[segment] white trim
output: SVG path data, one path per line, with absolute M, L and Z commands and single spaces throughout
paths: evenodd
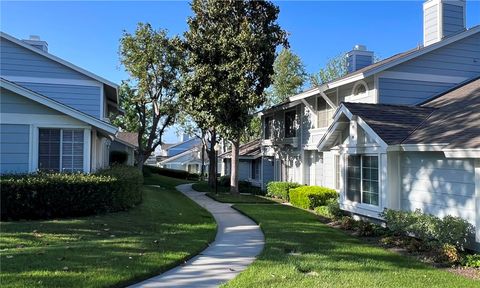
M 83 153 L 84 160 L 83 167 L 84 172 L 89 173 L 91 172 L 91 162 L 90 164 L 91 158 L 91 130 L 90 128 L 82 130 L 84 131 L 84 135 L 83 148 L 84 148 Z
M 475 229 L 476 233 L 475 234 L 475 240 L 480 243 L 480 159 L 475 159 L 474 167 L 475 177 L 475 189 L 476 201 L 475 199 L 476 205 L 476 211 L 475 220 L 476 218 Z
M 118 85 L 103 78 L 97 75 L 75 65 L 51 54 L 43 51 L 34 47 L 33 46 L 23 42 L 20 40 L 3 32 L 0 32 L 0 37 L 4 38 L 20 46 L 36 53 L 61 64 L 78 72 L 96 80 L 112 87 L 118 91 Z
M 480 148 L 473 148 L 469 149 L 441 149 L 444 153 L 446 158 L 480 158 Z
M 388 146 L 381 137 L 376 134 L 372 128 L 360 117 L 358 117 L 357 121 L 358 123 L 363 129 L 366 132 L 371 136 L 372 136 L 373 140 L 381 146 L 381 148 L 385 149 L 386 150 Z
M 423 152 L 428 151 L 442 151 L 443 147 L 444 147 L 449 144 L 447 143 L 437 143 L 433 144 L 401 144 L 400 146 L 403 150 L 404 151 L 419 151 Z
M 76 119 L 89 124 L 98 128 L 110 134 L 114 134 L 118 131 L 117 127 L 116 127 L 105 122 L 90 115 L 84 113 L 68 106 L 60 103 L 54 100 L 32 91 L 24 88 L 18 85 L 3 79 L 0 79 L 0 86 L 17 94 L 39 103 L 53 109 L 70 116 Z
M 358 80 L 353 86 L 351 94 L 351 97 L 362 97 L 362 98 L 366 96 L 368 97 L 369 88 L 367 82 L 363 80 Z M 355 90 L 356 90 L 358 86 L 359 86 L 362 85 L 365 87 L 365 92 L 361 94 L 355 94 Z
M 29 167 L 28 172 L 31 173 L 35 172 L 34 159 L 34 146 L 33 144 L 35 140 L 34 136 L 35 136 L 34 132 L 35 128 L 33 125 L 29 125 Z M 2 122 L 3 124 L 3 121 Z
M 55 78 L 33 77 L 17 76 L 5 75 L 1 75 L 1 77 L 8 80 L 8 81 L 15 82 L 35 83 L 48 84 L 70 85 L 79 86 L 84 86 L 103 87 L 103 84 L 99 82 L 94 80 L 72 79 Z
M 320 94 L 322 91 L 320 88 L 321 87 L 315 87 L 310 89 L 293 96 L 289 97 L 289 99 L 291 102 L 300 100 L 313 96 Z
M 326 101 L 328 105 L 334 109 L 338 108 L 336 107 L 338 106 L 334 104 L 328 97 L 324 92 L 325 91 L 321 91 L 320 94 L 322 98 Z
M 422 81 L 434 82 L 451 83 L 457 84 L 465 81 L 470 78 L 466 77 L 450 76 L 432 74 L 412 73 L 407 72 L 387 71 L 383 71 L 378 74 L 378 77 L 384 78 L 395 79 L 405 80 Z
M 53 125 L 58 125 L 62 127 L 76 127 L 80 126 L 86 128 L 90 127 L 89 125 L 85 125 L 84 122 L 79 121 L 69 116 L 63 115 L 55 115 L 33 114 L 28 114 L 6 113 L 0 113 L 0 122 L 4 124 L 17 124 L 40 125 Z
M 373 89 L 374 103 L 379 103 L 380 101 L 380 95 L 379 90 L 380 92 L 379 81 L 379 74 L 375 74 L 374 77 L 374 85 Z

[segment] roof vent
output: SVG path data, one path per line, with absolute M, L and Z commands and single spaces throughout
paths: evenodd
M 27 40 L 22 40 L 23 42 L 28 44 L 36 48 L 45 52 L 48 52 L 48 43 L 45 41 L 41 40 L 41 38 L 37 35 L 30 35 L 29 39 Z
M 347 60 L 348 73 L 351 73 L 368 66 L 374 63 L 374 52 L 370 51 L 367 51 L 367 47 L 364 45 L 358 44 L 356 45 L 355 45 L 351 51 L 346 54 Z

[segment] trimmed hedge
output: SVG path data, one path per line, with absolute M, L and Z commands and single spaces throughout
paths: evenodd
M 291 182 L 286 182 L 272 181 L 267 184 L 267 196 L 283 199 L 283 200 L 288 201 L 289 199 L 289 190 L 300 186 L 300 184 Z
M 305 209 L 313 209 L 317 207 L 326 205 L 328 200 L 338 198 L 338 193 L 334 190 L 329 188 L 317 186 L 303 186 L 292 189 L 290 189 L 289 193 L 290 203 L 294 206 L 299 207 Z
M 132 167 L 119 166 L 102 171 L 97 174 L 83 174 L 43 173 L 23 175 L 7 175 L 0 178 L 1 192 L 1 208 L 0 219 L 5 220 L 30 219 L 41 219 L 84 216 L 100 213 L 124 210 L 139 204 L 142 200 L 142 189 L 143 177 L 138 169 Z
M 164 168 L 162 168 L 154 166 L 149 166 L 145 165 L 143 169 L 144 169 L 144 173 L 146 176 L 152 174 L 156 174 L 165 176 L 179 179 L 194 180 L 196 181 L 199 180 L 199 175 L 197 174 L 186 172 L 188 171 L 179 170 Z
M 111 151 L 110 154 L 110 165 L 118 165 L 127 164 L 128 158 L 128 153 L 124 151 Z

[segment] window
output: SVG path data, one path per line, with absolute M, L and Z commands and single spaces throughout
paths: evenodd
M 378 171 L 378 156 L 354 155 L 349 155 L 347 161 L 347 186 L 346 193 L 347 199 L 351 201 L 374 205 L 379 205 L 379 194 Z
M 364 83 L 360 82 L 355 85 L 353 89 L 353 95 L 360 95 L 366 93 L 367 91 L 366 83 Z
M 38 168 L 41 170 L 71 172 L 78 172 L 83 171 L 83 156 L 84 134 L 83 130 L 73 129 L 39 129 L 39 159 Z
M 285 112 L 285 138 L 289 138 L 296 137 L 296 110 L 293 110 Z
M 272 117 L 265 117 L 264 128 L 264 139 L 271 139 L 272 137 L 272 127 L 273 121 Z

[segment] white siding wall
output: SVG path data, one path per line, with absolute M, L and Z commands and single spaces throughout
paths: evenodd
M 401 209 L 413 211 L 418 208 L 424 212 L 433 214 L 440 217 L 448 215 L 460 216 L 475 225 L 475 181 L 474 164 L 473 160 L 467 159 L 448 159 L 440 152 L 405 152 L 401 158 L 402 181 L 401 202 Z

